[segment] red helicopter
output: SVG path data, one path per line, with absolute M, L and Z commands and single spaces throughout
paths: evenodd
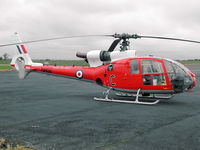
M 88 81 L 104 87 L 108 89 L 105 93 L 105 98 L 98 98 L 94 97 L 95 100 L 103 101 L 128 103 L 143 104 L 150 104 L 148 105 L 157 104 L 162 99 L 169 99 L 175 94 L 183 92 L 189 92 L 195 86 L 196 82 L 195 75 L 187 68 L 181 64 L 173 60 L 161 57 L 149 56 L 142 57 L 136 56 L 136 50 L 129 50 L 129 39 L 148 38 L 171 40 L 175 40 L 187 42 L 200 43 L 199 41 L 195 41 L 175 38 L 152 36 L 143 36 L 135 34 L 125 34 L 127 33 L 110 35 L 89 35 L 79 36 L 63 37 L 53 38 L 31 41 L 22 42 L 16 32 L 15 34 L 19 40 L 15 43 L 0 45 L 0 47 L 12 45 L 16 45 L 19 52 L 19 55 L 14 56 L 11 62 L 11 66 L 18 72 L 19 78 L 23 79 L 31 72 L 41 72 L 49 74 L 58 75 L 62 77 L 68 77 L 72 79 L 76 79 L 82 81 Z M 68 66 L 46 65 L 45 64 L 32 62 L 31 58 L 27 52 L 23 44 L 44 41 L 59 39 L 79 37 L 85 37 L 88 36 L 108 36 L 116 38 L 107 51 L 101 50 L 94 50 L 84 53 L 77 52 L 76 56 L 84 59 L 88 62 L 89 66 Z M 116 96 L 134 96 L 136 100 L 109 99 L 109 94 L 110 90 L 117 91 Z M 139 97 L 152 99 L 156 99 L 153 101 L 139 101 Z M 114 51 L 115 47 L 121 42 L 120 51 Z M 105 65 L 104 62 L 110 62 Z M 159 95 L 167 95 L 162 97 Z

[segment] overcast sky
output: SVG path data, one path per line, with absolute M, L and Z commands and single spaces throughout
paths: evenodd
M 5 44 L 15 42 L 13 35 L 14 32 L 18 32 L 20 35 L 23 41 L 60 36 L 66 36 L 90 34 L 100 34 L 129 33 L 135 33 L 143 35 L 168 36 L 170 37 L 183 38 L 200 41 L 200 0 L 0 0 L 0 44 Z M 43 59 L 49 58 L 52 59 L 76 59 L 75 54 L 77 51 L 81 51 L 85 52 L 98 49 L 103 50 L 107 50 L 112 42 L 113 38 L 103 37 L 92 37 L 88 38 L 81 38 L 67 39 L 52 41 L 28 44 L 25 45 L 32 58 Z M 137 55 L 147 55 L 151 54 L 176 59 L 187 59 L 196 58 L 200 59 L 200 44 L 161 40 L 149 39 L 140 39 L 136 40 L 131 40 L 131 48 L 137 50 Z M 18 53 L 15 46 L 14 46 L 0 48 L 0 56 L 7 52 L 11 57 Z

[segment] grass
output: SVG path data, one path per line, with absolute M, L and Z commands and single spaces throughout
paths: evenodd
M 2 71 L 7 70 L 5 71 L 9 70 L 12 70 L 12 67 L 10 65 L 11 60 L 0 60 L 0 71 Z
M 12 67 L 8 65 L 9 66 L 0 66 L 0 70 L 12 70 Z
M 1 138 L 0 141 L 0 150 L 35 150 L 32 148 L 26 147 L 13 142 L 12 141 Z
M 0 60 L 0 64 L 10 64 L 11 60 Z
M 52 65 L 56 65 L 54 64 L 59 65 L 68 65 L 83 66 L 88 66 L 88 63 L 83 60 L 34 60 L 32 61 L 43 63 L 48 62 L 48 64 Z
M 177 61 L 185 65 L 196 64 L 200 64 L 200 60 L 179 60 Z
M 41 63 L 45 64 L 44 63 L 48 62 L 49 65 L 69 65 L 74 66 L 72 65 L 77 66 L 88 66 L 88 63 L 83 60 L 33 60 L 33 62 L 37 62 Z M 11 60 L 0 60 L 0 71 L 6 71 L 4 70 L 8 71 L 6 70 L 12 70 L 12 67 L 10 65 Z

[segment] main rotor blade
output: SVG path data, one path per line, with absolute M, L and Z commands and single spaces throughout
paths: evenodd
M 0 45 L 0 47 L 3 47 L 8 46 L 21 44 L 32 43 L 41 42 L 46 41 L 57 40 L 61 39 L 74 38 L 86 37 L 99 36 L 111 36 L 112 38 L 112 35 L 81 35 L 77 36 L 68 36 L 58 37 L 50 38 L 35 40 L 20 42 L 12 43 L 4 44 Z
M 141 36 L 139 34 L 137 38 L 148 38 L 159 39 L 172 40 L 178 41 L 189 42 L 196 43 L 200 43 L 200 41 L 191 40 L 185 39 L 174 38 L 168 37 L 152 36 Z
M 114 40 L 110 47 L 109 46 L 108 52 L 112 52 L 116 47 L 121 40 L 122 39 L 117 39 L 115 40 Z

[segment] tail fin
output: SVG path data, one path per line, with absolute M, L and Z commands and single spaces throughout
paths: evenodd
M 21 46 L 17 45 L 16 45 L 18 50 L 20 54 L 25 53 L 23 54 L 27 54 L 27 52 L 23 44 L 19 45 Z M 16 41 L 17 43 L 21 43 L 22 42 L 18 33 L 17 32 L 13 33 L 15 34 Z
M 24 45 L 22 44 L 18 45 L 16 45 L 17 49 L 18 49 L 19 55 L 14 56 L 11 62 L 11 66 L 18 72 L 18 75 L 20 79 L 24 79 L 30 72 L 31 70 L 30 68 L 34 66 L 42 66 L 44 65 L 40 63 L 36 63 L 32 62 L 31 58 L 27 52 L 27 51 Z M 16 38 L 18 43 L 22 42 L 18 34 L 19 33 L 15 33 Z

